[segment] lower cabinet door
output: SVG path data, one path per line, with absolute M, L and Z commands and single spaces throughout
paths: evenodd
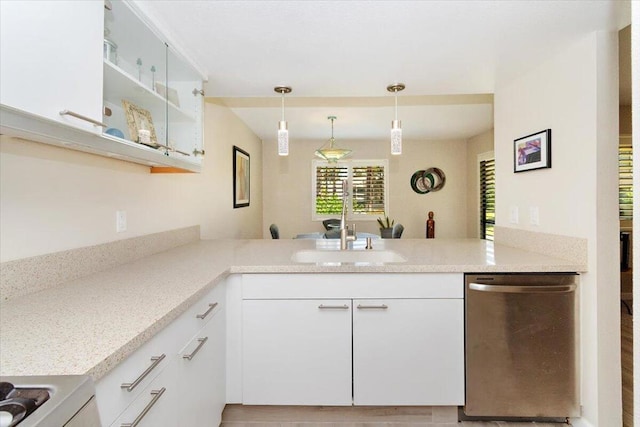
M 294 405 L 352 405 L 351 324 L 351 300 L 243 300 L 243 404 Z
M 225 349 L 225 313 L 222 309 L 208 322 L 182 350 L 178 356 L 179 388 L 179 418 L 176 426 L 187 427 L 195 426 L 208 427 L 220 426 L 221 416 L 226 400 Z
M 353 355 L 354 405 L 464 405 L 464 358 L 463 299 L 385 299 L 381 300 L 353 300 Z
M 179 396 L 178 389 L 178 384 L 177 365 L 173 359 L 158 375 L 136 398 L 131 404 L 118 418 L 111 426 L 114 427 L 127 427 L 131 426 L 144 427 L 175 426 L 181 426 L 180 415 L 176 408 L 176 402 Z

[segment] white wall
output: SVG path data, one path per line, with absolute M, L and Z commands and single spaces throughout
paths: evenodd
M 467 221 L 466 228 L 468 238 L 480 238 L 480 201 L 479 194 L 480 190 L 479 169 L 478 155 L 494 151 L 494 132 L 492 128 L 491 130 L 470 138 L 467 142 L 467 217 Z
M 403 141 L 403 155 L 391 156 L 389 152 L 389 142 L 385 140 L 375 141 L 338 140 L 337 145 L 353 149 L 351 159 L 389 159 L 389 217 L 405 226 L 402 238 L 425 238 L 425 225 L 428 211 L 433 211 L 436 222 L 436 238 L 466 237 L 467 204 L 466 140 L 432 141 Z M 277 223 L 282 238 L 290 238 L 299 233 L 325 231 L 320 221 L 312 222 L 311 182 L 313 153 L 324 141 L 298 141 L 291 134 L 290 155 L 286 157 L 277 156 L 276 141 L 265 142 L 263 154 L 264 164 L 263 178 L 264 192 L 264 236 L 268 237 L 268 226 L 272 223 Z M 414 172 L 430 167 L 437 167 L 443 170 L 446 176 L 446 185 L 439 191 L 420 196 L 410 188 L 410 179 Z M 375 221 L 356 221 L 358 231 L 379 234 L 379 227 Z
M 622 425 L 621 414 L 618 233 L 617 190 L 618 97 L 617 56 L 617 34 L 594 33 L 584 37 L 553 56 L 533 59 L 530 71 L 509 81 L 498 81 L 495 93 L 495 149 L 496 161 L 497 225 L 533 231 L 588 238 L 589 272 L 581 277 L 580 291 L 582 370 L 582 402 L 584 409 L 583 425 L 604 426 Z M 513 140 L 547 128 L 552 128 L 552 168 L 513 174 Z M 540 226 L 529 225 L 529 207 L 539 207 Z M 509 223 L 510 207 L 519 207 L 520 224 Z
M 261 237 L 262 211 L 261 182 L 261 143 L 229 109 L 207 104 L 205 111 L 205 156 L 202 174 L 150 174 L 148 167 L 107 158 L 7 137 L 0 137 L 0 260 L 5 261 L 97 244 L 151 233 L 200 224 L 202 238 L 239 237 Z M 252 198 L 250 207 L 234 210 L 232 202 L 232 147 L 234 143 L 251 153 L 252 167 L 251 182 Z M 115 233 L 115 213 L 118 209 L 127 213 L 127 232 Z

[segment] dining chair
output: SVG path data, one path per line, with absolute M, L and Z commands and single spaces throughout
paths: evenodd
M 277 225 L 275 224 L 271 224 L 269 228 L 272 238 L 273 239 L 279 239 L 279 230 Z
M 339 229 L 340 225 L 340 219 L 336 219 L 332 218 L 331 219 L 327 219 L 322 221 L 323 225 L 327 231 L 329 231 L 333 229 Z
M 396 238 L 400 239 L 404 229 L 403 224 L 397 223 L 393 226 L 392 231 L 392 238 L 396 239 Z

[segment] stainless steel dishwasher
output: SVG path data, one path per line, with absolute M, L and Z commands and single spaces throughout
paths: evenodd
M 514 418 L 540 419 L 573 417 L 580 415 L 579 397 L 579 381 L 576 328 L 576 292 L 577 274 L 465 274 L 465 310 L 466 400 L 463 411 L 466 416 L 500 420 Z

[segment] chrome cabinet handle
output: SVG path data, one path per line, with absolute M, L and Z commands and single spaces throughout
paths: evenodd
M 342 305 L 327 305 L 321 304 L 317 307 L 320 309 L 333 309 L 342 310 L 347 309 L 350 307 L 346 304 Z
M 358 304 L 357 309 L 380 309 L 384 310 L 388 309 L 388 306 L 384 304 L 378 305 L 362 305 Z
M 135 381 L 131 383 L 125 383 L 121 384 L 121 388 L 125 389 L 130 392 L 137 387 L 140 383 L 153 369 L 157 367 L 160 362 L 167 356 L 163 352 L 163 354 L 159 356 L 151 357 L 151 361 L 153 362 Z
M 200 319 L 204 319 L 206 317 L 217 307 L 218 303 L 217 302 L 215 303 L 211 303 L 210 302 L 209 307 L 205 313 L 196 315 L 196 318 Z
M 198 338 L 197 341 L 199 342 L 198 346 L 194 349 L 192 353 L 183 355 L 183 359 L 191 360 L 202 347 L 206 342 L 208 340 L 208 336 L 203 338 Z
M 91 118 L 74 112 L 69 110 L 64 110 L 59 112 L 60 115 L 68 115 L 88 122 L 97 126 L 104 127 L 108 127 L 108 125 L 98 121 Z
M 142 420 L 159 399 L 166 390 L 163 386 L 160 390 L 153 390 L 149 393 L 154 397 L 152 399 L 145 407 L 142 411 L 135 419 L 132 423 L 122 423 L 120 427 L 136 427 Z

